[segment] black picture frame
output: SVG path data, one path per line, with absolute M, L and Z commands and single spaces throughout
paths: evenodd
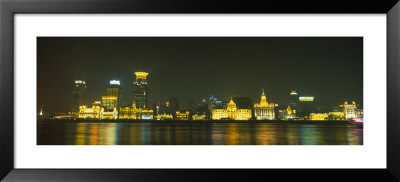
M 175 0 L 150 0 L 142 1 L 138 0 L 126 1 L 102 0 L 97 1 L 83 0 L 78 1 L 72 0 L 68 1 L 62 0 L 0 0 L 0 7 L 0 100 L 0 179 L 7 181 L 217 181 L 235 179 L 247 181 L 263 180 L 276 181 L 400 181 L 400 152 L 399 148 L 400 140 L 399 106 L 400 50 L 400 5 L 397 0 L 303 0 L 299 1 L 291 0 L 245 1 L 240 0 L 230 1 L 200 0 L 185 1 Z M 198 13 L 202 14 L 209 13 L 237 13 L 241 14 L 258 13 L 377 13 L 387 14 L 387 169 L 381 169 L 14 169 L 14 162 L 14 19 L 14 15 L 20 13 L 120 13 Z

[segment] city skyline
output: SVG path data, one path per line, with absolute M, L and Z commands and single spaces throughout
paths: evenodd
M 119 80 L 125 93 L 130 93 L 132 90 L 131 86 L 135 77 L 132 72 L 139 71 L 151 72 L 148 77 L 149 83 L 149 101 L 167 101 L 171 98 L 178 98 L 184 109 L 187 102 L 190 98 L 199 104 L 202 98 L 207 98 L 213 95 L 226 101 L 231 96 L 249 96 L 254 103 L 258 100 L 261 89 L 265 89 L 269 101 L 283 105 L 289 105 L 288 95 L 293 89 L 304 96 L 314 96 L 318 102 L 324 105 L 336 105 L 346 100 L 350 101 L 355 100 L 362 105 L 362 38 L 199 38 L 132 38 L 136 44 L 140 43 L 149 50 L 154 49 L 162 54 L 152 54 L 147 57 L 140 53 L 141 59 L 128 60 L 132 53 L 121 47 L 120 43 L 125 43 L 125 47 L 132 46 L 132 41 L 124 41 L 126 38 L 38 38 L 38 105 L 44 105 L 49 109 L 66 111 L 65 104 L 69 102 L 68 97 L 72 98 L 71 82 L 76 79 L 85 80 L 88 87 L 88 100 L 92 101 L 97 100 L 103 96 L 109 80 Z M 285 47 L 301 49 L 304 55 L 296 58 L 286 55 L 298 51 L 294 50 L 278 53 L 268 52 L 262 57 L 257 59 L 253 54 L 262 54 L 261 48 L 267 45 L 274 44 L 271 48 Z M 65 65 L 66 69 L 55 69 L 54 64 L 58 62 L 48 60 L 57 57 L 65 61 L 67 56 L 69 61 L 61 62 L 59 66 Z M 169 60 L 165 62 L 150 60 L 163 55 L 165 59 L 179 58 L 180 61 Z M 193 62 L 201 53 L 206 55 L 201 60 L 211 60 L 215 62 Z M 312 43 L 319 42 L 319 47 L 304 48 L 304 45 L 309 45 L 310 39 Z M 275 54 L 281 55 L 281 61 L 272 61 L 265 57 L 278 56 Z M 88 48 L 87 52 L 72 47 L 72 45 L 84 47 Z M 53 73 L 51 79 L 60 80 L 60 82 L 48 81 L 49 73 Z M 100 59 L 95 66 L 88 66 L 94 63 L 93 59 Z M 197 44 L 208 45 L 199 50 Z M 129 105 L 130 100 L 125 99 L 123 105 Z M 141 52 L 140 46 L 134 47 L 137 52 Z M 100 55 L 108 55 L 106 59 L 101 59 Z M 212 49 L 218 47 L 212 43 L 219 43 L 219 49 Z M 102 51 L 108 47 L 110 53 Z M 106 61 L 111 60 L 110 56 L 115 56 L 114 61 Z M 322 56 L 328 61 L 320 61 Z M 78 57 L 78 61 L 73 61 L 73 57 Z M 234 50 L 243 50 L 239 54 Z M 124 57 L 126 61 L 117 61 Z M 75 43 L 82 42 L 83 46 Z M 240 55 L 240 59 L 233 58 Z M 181 59 L 188 59 L 186 63 Z M 348 46 L 353 46 L 350 51 Z M 193 54 L 187 54 L 186 50 Z M 93 44 L 97 41 L 99 45 Z M 247 60 L 243 58 L 249 56 Z M 219 62 L 214 61 L 218 58 Z

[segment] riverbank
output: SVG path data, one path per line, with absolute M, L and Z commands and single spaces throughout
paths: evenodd
M 363 124 L 361 123 L 353 124 L 348 121 L 327 120 L 321 121 L 299 120 L 206 120 L 198 121 L 200 120 L 195 121 L 187 120 L 94 120 L 80 119 L 72 120 L 74 119 L 69 120 L 53 119 L 49 119 L 47 120 L 38 120 L 38 123 L 56 122 L 71 123 L 83 123 L 81 122 L 90 123 L 263 123 L 290 124 L 343 124 L 358 125 L 362 126 Z

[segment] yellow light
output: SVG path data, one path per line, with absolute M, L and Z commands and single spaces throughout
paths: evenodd
M 310 120 L 327 120 L 328 118 L 328 114 L 326 113 L 311 113 L 310 116 Z
M 116 96 L 102 96 L 102 100 L 118 100 L 118 97 Z
M 136 75 L 136 79 L 146 79 L 146 78 L 149 73 L 145 72 L 135 72 L 134 74 Z

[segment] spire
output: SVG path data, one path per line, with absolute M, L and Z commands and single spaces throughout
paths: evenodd
M 265 95 L 264 88 L 262 90 L 262 95 Z

